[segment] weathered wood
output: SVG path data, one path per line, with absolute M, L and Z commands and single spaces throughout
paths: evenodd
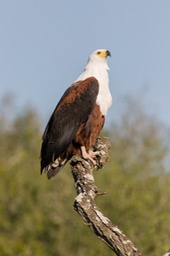
M 170 256 L 170 249 L 168 252 L 163 255 L 164 256 Z
M 95 150 L 99 152 L 99 157 L 98 155 L 95 167 L 91 162 L 81 159 L 77 159 L 71 162 L 72 173 L 75 181 L 75 185 L 77 192 L 77 197 L 75 198 L 74 207 L 75 209 L 81 216 L 97 236 L 103 241 L 119 256 L 142 256 L 142 255 L 135 246 L 129 238 L 115 225 L 106 217 L 102 213 L 95 204 L 94 200 L 96 196 L 103 194 L 97 187 L 94 182 L 93 171 L 102 168 L 106 162 L 108 158 L 108 150 L 110 146 L 110 143 L 108 139 L 104 138 L 105 139 L 98 139 L 95 146 Z

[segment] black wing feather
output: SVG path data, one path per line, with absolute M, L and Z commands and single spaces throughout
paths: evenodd
M 60 100 L 53 113 L 48 123 L 43 135 L 43 141 L 41 151 L 41 171 L 64 152 L 72 141 L 73 140 L 78 129 L 81 124 L 86 121 L 89 115 L 92 111 L 94 107 L 98 93 L 99 86 L 98 82 L 93 76 L 83 81 L 78 82 L 68 88 Z M 67 99 L 71 94 L 76 95 L 74 99 L 70 103 Z

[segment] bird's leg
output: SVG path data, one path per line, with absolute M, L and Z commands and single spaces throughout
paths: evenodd
M 85 146 L 81 146 L 81 154 L 83 159 L 87 160 L 88 158 L 95 166 L 96 162 L 94 159 L 95 157 L 96 159 L 97 152 L 93 152 L 92 150 L 89 150 L 89 153 L 87 152 Z

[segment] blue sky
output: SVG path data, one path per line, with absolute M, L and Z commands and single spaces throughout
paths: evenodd
M 113 104 L 108 116 L 108 122 L 114 121 L 118 116 L 121 110 L 124 96 L 129 95 L 138 95 L 144 102 L 145 107 L 148 112 L 154 114 L 164 123 L 170 125 L 170 11 L 170 0 L 109 0 L 105 1 L 99 0 L 88 1 L 82 0 L 74 0 L 70 1 L 62 0 L 6 0 L 0 2 L 0 98 L 9 93 L 14 93 L 17 103 L 14 111 L 22 111 L 24 107 L 30 105 L 36 108 L 40 114 L 42 119 L 46 122 L 58 101 L 67 87 L 73 82 L 82 71 L 86 63 L 89 54 L 94 50 L 100 48 L 107 48 L 112 54 L 112 58 L 109 59 L 110 73 L 110 85 L 113 98 Z

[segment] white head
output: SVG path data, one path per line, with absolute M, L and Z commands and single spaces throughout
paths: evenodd
M 99 50 L 95 50 L 91 55 L 90 54 L 89 61 L 101 62 L 105 62 L 106 64 L 106 60 L 108 56 L 112 56 L 111 55 L 110 51 L 109 51 L 105 49 L 97 49 Z
M 110 51 L 109 51 L 105 49 L 100 49 L 96 50 L 89 56 L 88 61 L 84 70 L 81 74 L 76 81 L 81 80 L 83 80 L 91 76 L 95 76 L 98 80 L 99 78 L 100 80 L 99 75 L 101 76 L 101 72 L 104 76 L 108 77 L 108 72 L 107 72 L 109 69 L 107 62 L 107 57 L 112 55 L 111 54 Z M 104 75 L 103 73 L 104 71 Z
M 94 67 L 99 68 L 101 66 L 102 70 L 105 67 L 106 70 L 109 70 L 107 63 L 107 57 L 112 55 L 111 54 L 110 51 L 109 51 L 105 49 L 100 49 L 96 50 L 89 56 L 88 61 L 86 67 L 86 69 L 90 68 L 90 69 Z

